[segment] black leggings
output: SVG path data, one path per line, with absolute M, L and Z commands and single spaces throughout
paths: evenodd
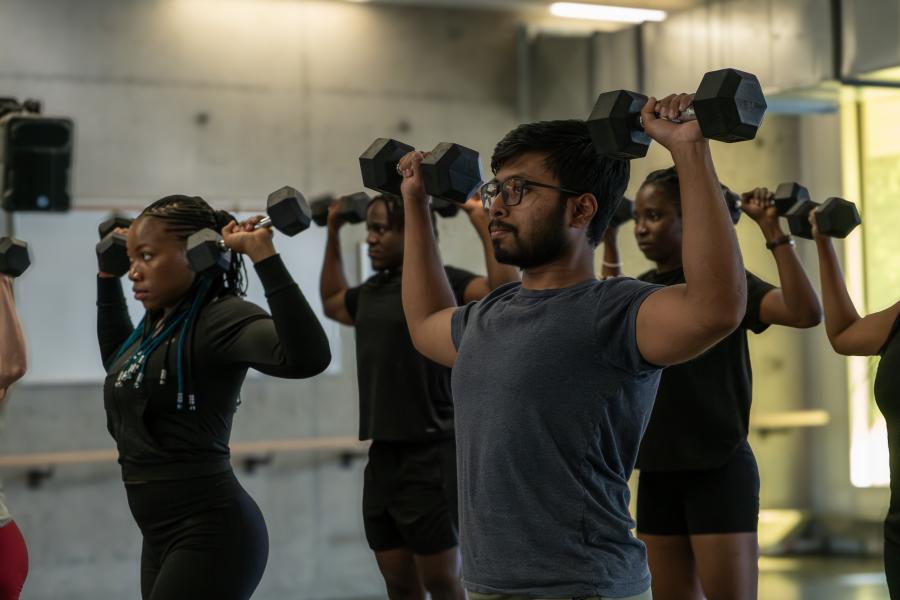
M 262 514 L 255 502 L 240 485 L 232 472 L 197 478 L 126 485 L 129 507 L 143 535 L 141 567 L 141 591 L 143 600 L 177 600 L 188 598 L 195 600 L 248 600 L 260 582 L 268 557 L 268 535 Z
M 889 592 L 889 597 L 893 600 L 900 599 L 900 545 L 885 538 L 884 555 L 884 561 L 885 571 Z
M 891 500 L 891 506 L 884 524 L 884 558 L 885 572 L 891 600 L 900 600 L 900 505 L 900 498 L 892 489 Z

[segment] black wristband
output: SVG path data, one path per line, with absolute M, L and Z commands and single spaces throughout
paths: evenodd
M 787 244 L 791 246 L 795 245 L 794 241 L 790 235 L 782 235 L 782 236 L 766 242 L 767 249 L 772 250 L 781 245 Z

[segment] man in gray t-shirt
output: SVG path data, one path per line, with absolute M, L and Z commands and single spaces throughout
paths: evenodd
M 649 588 L 650 579 L 644 545 L 631 534 L 628 481 L 649 416 L 661 371 L 641 358 L 635 338 L 636 315 L 643 299 L 658 288 L 626 277 L 602 281 L 590 280 L 563 289 L 533 290 L 511 283 L 453 313 L 452 336 L 458 351 L 452 379 L 456 407 L 458 479 L 467 483 L 459 505 L 465 581 L 471 590 L 486 592 L 501 590 L 544 597 L 608 595 L 615 597 L 636 595 Z M 535 573 L 553 573 L 550 580 L 536 581 Z M 520 555 L 515 549 L 538 548 Z M 494 357 L 489 367 L 483 363 L 486 356 Z
M 433 239 L 420 168 L 424 154 L 412 152 L 399 161 L 406 218 L 402 297 L 413 345 L 425 356 L 453 368 L 452 386 L 456 415 L 460 526 L 464 584 L 472 598 L 497 597 L 566 598 L 580 597 L 649 598 L 650 577 L 643 545 L 631 535 L 627 485 L 658 383 L 660 366 L 688 360 L 716 343 L 739 324 L 746 302 L 746 281 L 734 232 L 712 164 L 708 145 L 695 121 L 677 125 L 670 121 L 692 102 L 687 94 L 649 101 L 641 113 L 646 132 L 668 149 L 681 173 L 685 284 L 661 288 L 629 279 L 595 280 L 594 251 L 628 183 L 628 163 L 597 155 L 584 121 L 556 121 L 521 125 L 497 144 L 491 164 L 495 178 L 480 189 L 485 208 L 490 210 L 492 242 L 498 261 L 522 268 L 522 283 L 503 285 L 479 302 L 457 309 Z

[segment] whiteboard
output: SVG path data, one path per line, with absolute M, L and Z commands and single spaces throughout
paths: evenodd
M 104 375 L 100 359 L 96 331 L 96 257 L 94 247 L 98 240 L 97 225 L 108 215 L 108 211 L 79 211 L 66 213 L 14 213 L 15 236 L 30 243 L 32 267 L 16 281 L 15 288 L 17 306 L 29 348 L 29 367 L 23 383 L 45 384 L 102 382 Z M 319 296 L 319 279 L 326 239 L 326 228 L 312 227 L 291 239 L 276 233 L 276 248 L 322 324 L 331 345 L 332 361 L 326 373 L 338 375 L 341 371 L 340 324 L 325 318 Z M 249 282 L 247 299 L 269 311 L 262 288 L 249 259 L 245 257 Z M 128 292 L 130 288 L 126 278 L 123 282 L 133 323 L 138 323 L 144 311 Z M 239 219 L 251 215 L 237 212 Z

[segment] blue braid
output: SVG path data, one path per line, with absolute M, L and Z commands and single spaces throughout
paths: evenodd
M 187 311 L 181 311 L 175 314 L 172 320 L 159 334 L 153 335 L 142 341 L 136 350 L 129 357 L 120 370 L 116 385 L 121 386 L 135 375 L 134 387 L 140 387 L 146 365 L 145 360 L 171 333 L 184 319 Z M 132 334 L 131 338 L 138 337 L 143 333 L 143 325 L 139 325 Z M 145 323 L 146 315 L 141 323 Z
M 146 314 L 123 344 L 121 345 L 116 353 L 105 366 L 107 369 L 111 367 L 132 344 L 139 339 L 143 332 L 146 316 Z
M 178 390 L 176 403 L 176 407 L 179 411 L 183 408 L 184 392 L 183 359 L 184 348 L 188 330 L 196 315 L 202 302 L 211 286 L 212 280 L 204 275 L 191 307 L 183 321 L 179 337 L 177 355 L 177 368 Z M 192 393 L 189 398 L 189 410 L 196 410 Z
M 183 353 L 187 331 L 199 311 L 200 306 L 214 283 L 209 276 L 201 275 L 194 291 L 189 308 L 185 310 L 185 302 L 168 317 L 169 321 L 158 334 L 152 335 L 142 341 L 120 370 L 116 385 L 120 386 L 133 378 L 135 388 L 139 388 L 142 384 L 149 357 L 159 346 L 166 342 L 175 331 L 180 328 L 177 360 L 178 364 L 178 393 L 176 405 L 179 410 L 183 407 L 184 388 L 183 361 Z M 110 368 L 131 345 L 141 338 L 147 318 L 146 313 L 140 323 L 134 330 L 110 363 Z M 161 382 L 165 379 L 165 365 L 161 374 Z M 190 400 L 191 410 L 195 408 L 192 394 Z
M 140 347 L 139 351 L 143 356 L 140 363 L 140 368 L 135 383 L 138 387 L 142 381 L 147 364 L 143 357 L 148 357 L 162 344 L 175 329 L 179 325 L 185 320 L 187 313 L 182 312 L 159 334 L 148 339 Z

